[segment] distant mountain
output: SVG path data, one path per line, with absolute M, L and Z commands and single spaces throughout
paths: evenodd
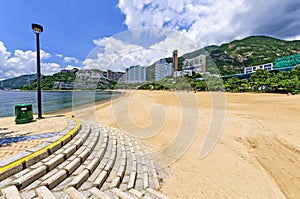
M 258 65 L 270 62 L 274 62 L 275 58 L 288 56 L 295 54 L 300 54 L 300 41 L 287 41 L 265 36 L 252 36 L 239 40 L 235 40 L 229 43 L 222 44 L 221 46 L 209 46 L 184 55 L 181 58 L 181 60 L 188 59 L 197 56 L 201 54 L 206 54 L 210 55 L 211 60 L 207 62 L 213 62 L 217 66 L 219 70 L 222 75 L 227 75 L 241 72 L 245 67 Z
M 36 74 L 33 74 L 29 75 L 25 75 L 13 78 L 0 81 L 0 89 L 18 89 L 24 86 L 24 85 L 32 83 L 35 79 L 36 81 Z

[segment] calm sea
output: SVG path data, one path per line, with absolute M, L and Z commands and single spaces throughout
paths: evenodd
M 43 113 L 49 113 L 58 111 L 67 108 L 74 106 L 79 106 L 110 99 L 113 97 L 121 96 L 121 92 L 100 91 L 94 92 L 96 91 L 61 91 L 57 92 L 53 91 L 48 92 L 44 91 L 42 93 L 42 109 Z M 32 104 L 33 109 L 33 113 L 37 113 L 37 98 L 36 92 L 26 91 L 4 91 L 0 90 L 0 117 L 15 116 L 15 105 L 20 104 L 27 103 Z

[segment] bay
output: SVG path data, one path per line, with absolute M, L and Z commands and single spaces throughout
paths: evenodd
M 105 91 L 42 91 L 42 113 L 48 113 L 57 112 L 63 109 L 70 108 L 74 106 L 76 107 L 86 105 L 92 105 L 95 103 L 110 99 L 121 95 L 121 92 Z M 36 114 L 37 112 L 37 96 L 36 92 L 32 91 L 6 91 L 0 90 L 0 117 L 6 117 L 15 115 L 15 104 L 21 104 L 25 103 L 32 104 L 33 109 L 33 113 Z

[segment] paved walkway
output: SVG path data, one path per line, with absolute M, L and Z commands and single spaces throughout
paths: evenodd
M 159 192 L 160 188 L 159 177 L 155 166 L 149 157 L 143 153 L 143 149 L 136 140 L 120 130 L 96 124 L 69 118 L 68 121 L 68 127 L 56 136 L 45 141 L 40 144 L 21 153 L 11 156 L 0 161 L 0 198 L 11 198 L 15 199 L 22 198 L 117 198 L 168 198 Z

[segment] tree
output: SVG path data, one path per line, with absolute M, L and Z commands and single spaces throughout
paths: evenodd
M 266 80 L 271 76 L 269 71 L 264 70 L 260 69 L 255 72 L 255 73 L 250 76 L 250 84 L 254 90 L 259 90 L 257 89 L 261 87 L 262 86 L 266 86 L 267 84 Z

